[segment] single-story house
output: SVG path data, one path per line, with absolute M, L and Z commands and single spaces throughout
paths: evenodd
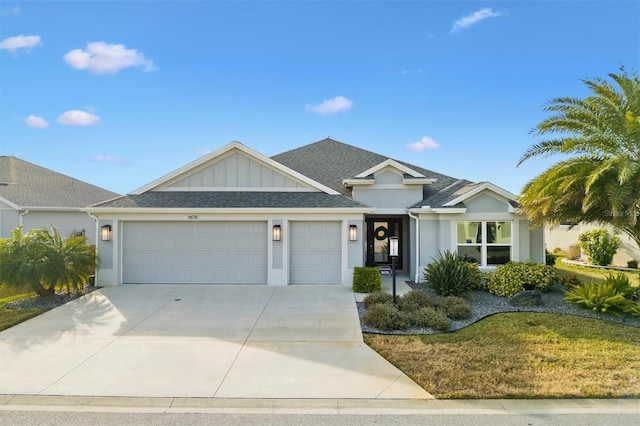
M 581 222 L 576 224 L 561 224 L 553 227 L 548 225 L 545 228 L 545 238 L 546 246 L 549 251 L 553 251 L 559 249 L 567 254 L 571 245 L 578 245 L 578 236 L 584 232 L 603 228 L 607 230 L 610 235 L 617 235 L 620 240 L 619 247 L 610 265 L 620 267 L 627 267 L 629 261 L 635 260 L 640 262 L 640 249 L 633 239 L 623 233 L 617 234 L 612 225 L 605 225 Z
M 86 211 L 97 217 L 102 238 L 97 245 L 102 262 L 97 279 L 99 285 L 146 283 L 249 283 L 275 285 L 302 284 L 352 284 L 353 267 L 390 265 L 389 237 L 399 237 L 399 247 L 396 262 L 398 272 L 420 281 L 424 267 L 447 249 L 475 258 L 484 269 L 512 260 L 544 262 L 543 229 L 530 230 L 528 219 L 518 213 L 516 196 L 488 182 L 475 183 L 447 176 L 330 139 L 325 139 L 269 158 L 234 141 L 126 195 L 93 205 Z
M 21 225 L 25 231 L 36 228 L 46 228 L 55 226 L 64 237 L 73 233 L 85 235 L 89 244 L 96 244 L 96 219 L 89 216 L 83 210 L 86 206 L 118 196 L 118 194 L 36 165 L 12 156 L 0 156 L 0 237 L 5 238 L 10 236 L 13 229 Z

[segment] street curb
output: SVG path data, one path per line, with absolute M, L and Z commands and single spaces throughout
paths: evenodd
M 640 399 L 588 399 L 526 400 L 451 400 L 373 399 L 279 399 L 203 398 L 161 397 L 156 398 L 134 397 L 62 396 L 27 395 L 0 395 L 0 411 L 56 411 L 89 412 L 156 413 L 213 413 L 246 414 L 354 414 L 381 415 L 385 414 L 444 415 L 518 415 L 553 414 L 640 414 Z

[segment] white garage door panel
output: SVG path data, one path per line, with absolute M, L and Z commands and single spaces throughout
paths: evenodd
M 239 283 L 250 283 L 263 284 L 267 282 L 267 226 L 264 222 L 124 222 L 123 261 L 123 283 L 211 283 L 216 284 Z
M 290 284 L 341 284 L 341 222 L 292 222 L 290 226 L 291 239 L 290 262 Z

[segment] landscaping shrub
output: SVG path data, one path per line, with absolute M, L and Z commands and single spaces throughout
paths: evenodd
M 578 240 L 582 249 L 588 257 L 590 263 L 597 265 L 605 266 L 610 264 L 618 248 L 620 240 L 617 236 L 611 237 L 605 229 L 594 229 L 594 230 L 583 232 L 578 236 Z
M 565 292 L 565 300 L 569 302 L 600 313 L 609 313 L 619 317 L 622 312 L 627 312 L 633 315 L 640 316 L 640 305 L 627 298 L 619 291 L 614 282 L 605 280 L 600 282 L 590 282 Z
M 473 272 L 473 268 L 469 262 L 460 257 L 457 253 L 447 251 L 438 258 L 425 267 L 423 276 L 426 285 L 434 290 L 440 295 L 445 296 L 452 295 L 457 296 L 477 285 L 476 281 L 479 275 Z
M 423 291 L 419 290 L 412 290 L 397 299 L 397 305 L 399 310 L 407 312 L 415 311 L 423 307 L 428 307 L 437 308 L 439 305 L 439 298 L 431 297 Z
M 615 275 L 611 273 L 601 282 L 604 284 L 611 284 L 616 291 L 622 294 L 626 298 L 630 299 L 633 294 L 635 289 L 631 285 L 628 276 L 625 274 L 620 272 Z
M 492 293 L 502 297 L 510 297 L 525 289 L 525 286 L 534 288 L 543 291 L 548 290 L 557 280 L 554 268 L 546 265 L 529 262 L 525 263 L 512 261 L 497 267 L 495 272 L 491 276 L 487 285 L 488 290 Z
M 546 265 L 550 266 L 554 266 L 556 261 L 556 260 L 559 256 L 556 255 L 547 251 L 546 252 L 545 261 Z
M 355 267 L 353 274 L 353 291 L 359 293 L 369 293 L 381 290 L 381 278 L 377 267 Z
M 430 307 L 423 307 L 411 313 L 410 316 L 411 322 L 418 327 L 427 327 L 442 331 L 445 331 L 449 329 L 451 324 L 451 319 L 447 317 L 444 313 Z
M 372 293 L 368 294 L 363 300 L 364 307 L 368 309 L 372 306 L 378 304 L 392 303 L 392 295 L 388 293 L 379 291 Z
M 633 269 L 638 269 L 638 261 L 636 260 L 629 260 L 631 261 L 627 261 L 627 267 Z
M 395 305 L 390 303 L 386 303 L 382 304 L 376 304 L 367 309 L 367 310 L 363 316 L 363 322 L 367 325 L 378 329 L 384 331 L 399 330 L 403 330 L 409 327 L 410 323 L 410 319 L 407 313 L 399 311 Z
M 463 298 L 454 296 L 448 296 L 441 299 L 439 310 L 443 313 L 449 318 L 455 320 L 467 319 L 471 317 L 471 308 Z

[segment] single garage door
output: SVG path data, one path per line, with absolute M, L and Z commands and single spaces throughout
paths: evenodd
M 267 284 L 267 226 L 266 222 L 125 222 L 123 232 L 123 283 L 158 283 Z
M 341 222 L 290 222 L 290 284 L 341 284 Z

